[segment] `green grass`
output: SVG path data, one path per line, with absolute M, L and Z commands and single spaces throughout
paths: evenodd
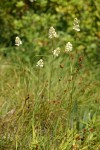
M 33 64 L 28 63 L 26 64 L 21 61 L 18 56 L 15 55 L 15 61 L 12 61 L 12 58 L 8 57 L 7 59 L 1 56 L 0 61 L 0 109 L 0 150 L 72 150 L 100 150 L 100 137 L 99 133 L 100 127 L 100 117 L 99 98 L 100 84 L 96 77 L 98 74 L 98 72 L 92 72 L 87 65 L 86 60 L 83 54 L 81 53 L 76 54 L 74 51 L 69 54 L 63 54 L 63 51 L 58 58 L 54 58 L 53 62 L 53 66 L 51 67 L 52 56 L 44 57 L 43 58 L 45 62 L 43 68 L 38 69 L 36 66 L 36 62 Z M 83 59 L 79 60 L 81 56 Z M 51 74 L 51 68 L 52 70 L 52 77 Z

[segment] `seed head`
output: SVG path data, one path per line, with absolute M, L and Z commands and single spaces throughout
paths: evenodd
M 16 37 L 15 40 L 15 45 L 18 46 L 22 44 L 22 42 L 19 37 Z
M 50 27 L 49 32 L 49 37 L 50 39 L 55 38 L 59 37 L 58 36 L 54 28 L 55 27 Z
M 72 47 L 73 48 L 71 43 L 69 41 L 66 45 L 65 50 L 65 52 L 72 51 Z
M 77 31 L 80 31 L 79 22 L 77 18 L 75 18 L 73 24 L 73 29 Z
M 42 68 L 43 68 L 44 64 L 43 60 L 41 58 L 37 63 L 37 65 L 35 66 Z
M 60 53 L 60 48 L 59 47 L 57 48 L 53 51 L 53 55 L 56 57 L 58 57 Z

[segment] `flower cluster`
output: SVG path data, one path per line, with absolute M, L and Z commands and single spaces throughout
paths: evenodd
M 72 51 L 73 48 L 71 43 L 69 41 L 66 45 L 65 50 L 65 52 Z
M 50 39 L 55 38 L 59 37 L 58 36 L 54 28 L 55 27 L 50 27 L 49 32 L 49 37 Z
M 80 31 L 79 22 L 77 18 L 75 18 L 74 21 L 73 25 L 73 29 L 77 31 Z
M 19 37 L 16 37 L 15 40 L 15 45 L 18 46 L 22 44 L 22 42 Z
M 42 68 L 43 68 L 44 64 L 43 60 L 41 58 L 37 63 L 37 65 L 35 66 Z
M 28 0 L 31 2 L 37 1 L 35 0 Z
M 60 48 L 59 47 L 57 48 L 53 51 L 53 55 L 56 57 L 58 57 L 60 53 Z

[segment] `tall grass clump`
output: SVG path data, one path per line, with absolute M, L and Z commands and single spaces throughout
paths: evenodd
M 54 27 L 50 27 L 48 40 L 50 47 L 48 45 L 49 52 L 45 55 L 39 55 L 33 56 L 34 62 L 32 65 L 29 61 L 26 65 L 16 54 L 12 55 L 13 59 L 9 58 L 5 61 L 2 56 L 0 59 L 1 66 L 0 79 L 0 140 L 0 150 L 72 150 L 100 150 L 100 135 L 98 134 L 100 127 L 99 116 L 100 118 L 99 101 L 99 82 L 95 79 L 95 75 L 88 68 L 85 62 L 86 62 L 84 54 L 82 51 L 77 51 L 77 48 L 75 48 L 71 41 L 67 41 L 67 36 L 66 39 L 66 43 L 62 46 L 59 45 L 60 38 L 56 31 Z M 76 38 L 79 33 L 80 29 L 79 22 L 76 17 L 73 24 L 73 29 L 75 30 Z M 23 43 L 19 37 L 16 37 L 15 42 L 18 51 L 20 51 L 20 47 L 22 47 Z

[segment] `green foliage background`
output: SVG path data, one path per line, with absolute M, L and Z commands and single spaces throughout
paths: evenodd
M 99 63 L 100 59 L 99 55 L 100 39 L 100 1 L 98 0 L 94 1 L 94 0 L 83 1 L 85 0 L 78 1 L 74 0 L 40 0 L 33 0 L 35 1 L 31 2 L 28 0 L 19 0 L 21 1 L 13 0 L 10 1 L 2 0 L 0 2 L 0 41 L 1 53 L 2 51 L 5 55 L 10 53 L 12 51 L 11 48 L 12 47 L 14 52 L 14 41 L 16 36 L 18 36 L 22 39 L 23 43 L 23 52 L 25 49 L 24 56 L 22 52 L 20 55 L 23 56 L 25 60 L 30 61 L 35 53 L 39 54 L 42 53 L 47 53 L 48 49 L 48 37 L 47 37 L 50 26 L 54 26 L 59 34 L 60 38 L 57 45 L 60 46 L 65 44 L 66 42 L 71 41 L 75 48 L 76 46 L 79 51 L 83 51 L 86 55 L 88 59 L 92 64 L 96 64 Z M 72 28 L 73 24 L 73 21 L 76 16 L 80 21 L 80 26 L 81 30 L 80 34 L 76 35 Z

